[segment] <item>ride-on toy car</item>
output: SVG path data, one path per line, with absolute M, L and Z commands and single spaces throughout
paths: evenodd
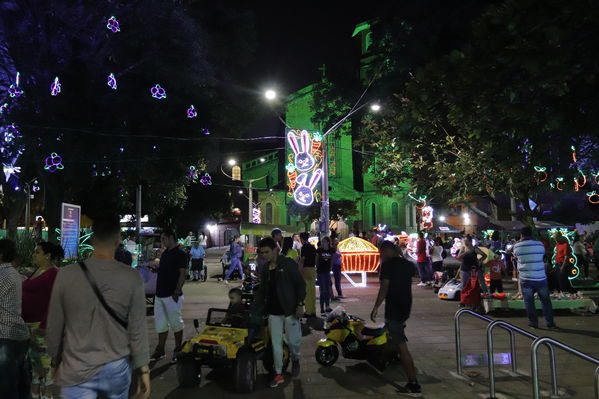
M 438 293 L 438 297 L 441 299 L 456 300 L 460 300 L 460 297 L 462 289 L 462 283 L 455 278 L 449 280 L 444 286 L 439 289 Z
M 363 319 L 350 315 L 341 307 L 337 307 L 327 318 L 325 325 L 325 333 L 327 338 L 319 340 L 315 355 L 317 362 L 323 366 L 332 366 L 337 360 L 339 355 L 338 344 L 341 348 L 342 354 L 345 358 L 361 360 L 366 360 L 374 366 L 378 368 L 384 367 L 383 354 L 384 348 L 387 342 L 387 334 L 385 326 L 377 327 L 366 327 Z
M 231 314 L 225 309 L 209 308 L 206 326 L 202 332 L 193 338 L 183 343 L 181 350 L 177 355 L 177 373 L 178 381 L 181 387 L 194 387 L 200 384 L 202 366 L 213 368 L 227 368 L 231 370 L 227 374 L 232 377 L 232 383 L 236 391 L 244 393 L 252 392 L 255 387 L 257 372 L 257 361 L 262 360 L 264 368 L 271 373 L 273 369 L 272 353 L 269 336 L 266 332 L 266 328 L 262 328 L 254 334 L 248 328 L 248 313 L 239 314 Z M 289 361 L 289 349 L 284 345 L 283 371 L 287 368 Z M 197 331 L 199 327 L 199 321 L 193 320 Z

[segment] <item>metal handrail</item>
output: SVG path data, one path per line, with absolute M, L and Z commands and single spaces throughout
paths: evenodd
M 456 355 L 457 367 L 457 374 L 462 376 L 461 351 L 461 330 L 460 319 L 462 315 L 466 313 L 491 324 L 494 320 L 485 316 L 479 314 L 469 309 L 464 308 L 457 311 L 454 316 L 455 334 Z
M 493 336 L 493 331 L 496 326 L 502 327 L 510 333 L 510 348 L 512 364 L 512 371 L 517 374 L 517 366 L 515 342 L 515 332 L 533 340 L 533 341 L 539 338 L 539 337 L 510 323 L 500 320 L 496 320 L 487 325 L 487 350 L 488 360 L 489 380 L 490 398 L 494 399 L 496 394 L 495 383 L 494 353 Z M 553 395 L 557 396 L 558 392 L 557 377 L 555 357 L 555 350 L 550 344 L 546 344 L 550 354 L 550 364 L 552 375 L 552 383 Z
M 599 360 L 552 338 L 546 337 L 536 338 L 531 347 L 531 371 L 533 395 L 533 399 L 540 399 L 539 375 L 538 362 L 538 349 L 541 344 L 556 346 L 582 359 L 590 362 L 598 366 L 599 366 Z M 595 371 L 594 378 L 595 398 L 599 399 L 599 367 Z

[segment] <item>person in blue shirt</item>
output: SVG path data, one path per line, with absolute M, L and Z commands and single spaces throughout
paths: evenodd
M 224 278 L 225 283 L 227 283 L 236 268 L 239 272 L 242 281 L 244 279 L 244 275 L 243 268 L 241 261 L 242 253 L 242 249 L 240 243 L 240 238 L 236 237 L 232 243 L 229 250 L 230 264 L 229 270 Z
M 205 255 L 205 250 L 203 246 L 199 245 L 199 241 L 195 241 L 190 251 L 191 259 L 191 269 L 193 281 L 197 281 L 201 279 L 201 272 L 203 268 L 203 264 Z

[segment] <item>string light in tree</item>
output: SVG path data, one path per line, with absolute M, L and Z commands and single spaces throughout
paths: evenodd
M 120 25 L 117 19 L 113 16 L 111 16 L 107 21 L 107 29 L 111 30 L 114 33 L 120 32 Z
M 16 98 L 20 97 L 23 93 L 23 90 L 19 87 L 20 83 L 20 74 L 18 71 L 16 74 L 15 83 L 10 85 L 8 89 L 8 93 L 11 98 Z
M 195 166 L 189 166 L 187 170 L 187 174 L 186 179 L 191 182 L 196 182 L 199 177 L 199 172 L 196 168 Z
M 548 178 L 548 175 L 546 171 L 547 169 L 546 167 L 538 166 L 534 166 L 534 169 L 537 174 L 539 174 L 539 182 L 541 183 L 545 182 Z
M 196 118 L 197 116 L 197 112 L 194 106 L 195 105 L 191 105 L 187 110 L 187 117 L 190 118 Z
M 5 103 L 0 106 L 0 114 L 4 113 L 8 108 L 9 107 L 8 103 Z
M 110 73 L 108 77 L 107 84 L 111 89 L 116 90 L 117 90 L 117 82 L 115 77 L 113 73 Z
M 202 133 L 207 136 L 208 135 L 210 135 L 210 133 L 209 129 L 205 128 L 203 130 L 202 128 Z
M 577 161 L 577 155 L 575 146 L 571 146 L 572 156 L 573 161 L 576 165 Z
M 57 96 L 61 91 L 61 84 L 58 77 L 55 77 L 55 78 L 52 84 L 51 85 L 51 95 L 53 96 Z
M 62 157 L 56 153 L 54 151 L 51 155 L 45 158 L 45 164 L 44 169 L 51 173 L 55 173 L 56 171 L 64 169 L 64 165 L 62 163 Z
M 40 191 L 40 187 L 38 182 L 36 179 L 33 183 L 32 188 L 32 192 L 38 192 Z
M 574 180 L 574 188 L 576 192 L 578 192 L 580 188 L 584 187 L 586 184 L 587 180 L 586 176 L 582 170 L 579 170 L 579 174 L 580 176 L 575 177 Z M 582 176 L 582 181 L 581 179 Z
M 591 204 L 595 204 L 593 205 L 599 204 L 599 194 L 595 191 L 590 192 L 586 193 L 588 200 Z
M 563 188 L 561 187 L 561 183 L 562 185 L 564 181 L 564 177 L 557 177 L 555 187 L 556 187 L 558 191 L 563 191 Z
M 206 173 L 201 177 L 200 182 L 203 186 L 212 185 L 212 180 L 211 176 L 207 173 Z
M 166 93 L 165 89 L 160 86 L 160 84 L 157 84 L 151 88 L 151 96 L 155 98 L 161 100 L 166 98 Z
M 594 171 L 590 173 L 592 174 L 591 175 L 593 176 L 595 184 L 598 184 L 599 186 L 599 172 Z
M 14 163 L 8 164 L 4 163 L 6 164 L 3 164 L 3 171 L 5 175 L 6 181 L 8 183 L 11 177 L 11 176 L 15 175 L 16 176 L 19 172 L 20 174 L 21 168 L 19 167 L 14 165 Z

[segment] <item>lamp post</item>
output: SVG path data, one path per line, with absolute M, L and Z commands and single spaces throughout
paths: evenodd
M 328 153 L 327 136 L 335 131 L 350 117 L 365 107 L 369 105 L 372 112 L 377 112 L 381 110 L 381 106 L 378 102 L 370 101 L 353 107 L 348 114 L 331 126 L 323 135 L 322 154 L 323 165 L 322 168 L 322 185 L 321 214 L 319 226 L 319 230 L 322 235 L 328 235 L 329 231 L 330 218 L 329 197 L 328 166 Z M 274 90 L 270 89 L 265 91 L 264 96 L 269 102 L 273 102 L 277 98 L 277 94 Z M 286 122 L 279 117 L 279 118 L 284 125 L 289 128 Z
M 24 184 L 24 193 L 26 194 L 25 219 L 25 228 L 28 233 L 29 231 L 30 226 L 31 210 L 31 201 L 32 197 L 31 190 L 31 184 L 36 182 L 37 178 L 34 178 Z
M 350 111 L 347 115 L 337 122 L 326 131 L 323 136 L 322 156 L 323 158 L 322 196 L 321 205 L 321 220 L 319 224 L 319 230 L 321 234 L 326 236 L 329 235 L 330 216 L 329 199 L 328 163 L 328 151 L 327 136 L 337 130 L 346 120 L 369 104 L 372 112 L 376 112 L 380 111 L 381 107 L 377 102 L 366 102 Z
M 253 222 L 252 218 L 253 202 L 253 183 L 260 180 L 267 178 L 268 174 L 258 178 L 252 179 L 241 179 L 241 175 L 240 171 L 231 175 L 227 174 L 224 170 L 221 163 L 221 172 L 233 181 L 248 182 L 248 217 L 247 219 L 249 223 Z M 229 166 L 234 167 L 240 167 L 236 165 L 236 160 L 230 159 L 228 162 Z M 249 238 L 249 242 L 253 244 L 253 235 L 250 231 Z

